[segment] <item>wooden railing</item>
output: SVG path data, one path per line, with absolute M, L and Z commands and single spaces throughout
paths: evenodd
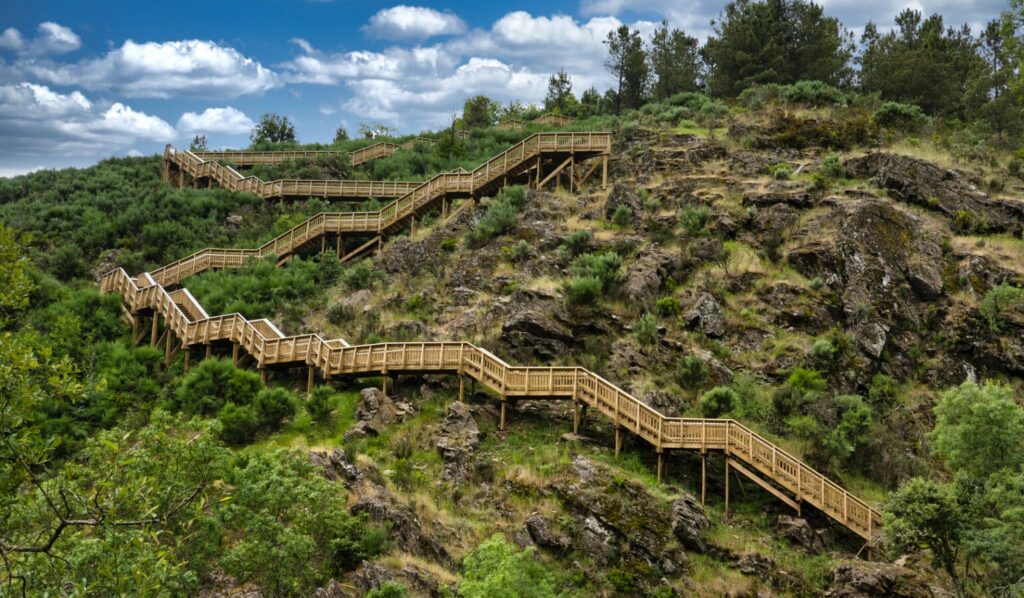
M 381 158 L 386 157 L 400 150 L 412 149 L 417 143 L 421 143 L 431 145 L 435 144 L 436 140 L 422 137 L 418 137 L 400 144 L 396 144 L 391 142 L 380 142 L 351 152 L 351 166 L 357 166 L 368 161 Z
M 234 191 L 250 192 L 262 198 L 305 197 L 390 198 L 402 196 L 419 186 L 420 182 L 396 181 L 317 180 L 285 179 L 266 181 L 254 176 L 244 176 L 233 168 L 222 164 L 212 159 L 206 160 L 187 150 L 177 150 L 168 145 L 165 149 L 164 158 L 165 162 L 172 164 L 195 179 L 207 178 L 217 181 L 221 187 Z
M 274 165 L 293 160 L 315 160 L 321 158 L 333 158 L 345 156 L 348 152 L 327 150 L 293 151 L 264 151 L 229 150 L 225 151 L 195 151 L 191 153 L 204 160 L 221 160 L 228 161 L 238 166 L 269 165 Z
M 261 367 L 273 365 L 305 365 L 319 370 L 325 376 L 414 372 L 419 373 L 452 373 L 471 377 L 498 394 L 503 401 L 509 397 L 567 397 L 587 405 L 620 427 L 629 430 L 662 452 L 667 449 L 718 450 L 750 466 L 801 501 L 815 507 L 865 539 L 871 540 L 881 527 L 881 513 L 806 464 L 735 420 L 668 417 L 596 374 L 581 367 L 515 367 L 481 348 L 466 342 L 386 343 L 352 346 L 340 339 L 328 340 L 314 333 L 287 337 L 267 320 L 250 321 L 238 313 L 208 317 L 200 304 L 183 288 L 170 293 L 146 273 L 135 280 L 120 268 L 105 275 L 101 281 L 101 291 L 120 293 L 131 311 L 151 310 L 165 320 L 167 327 L 185 347 L 227 340 L 245 349 Z
M 611 134 L 599 132 L 577 133 L 537 133 L 516 144 L 470 172 L 442 173 L 423 183 L 418 183 L 411 191 L 377 211 L 367 212 L 324 212 L 313 216 L 257 248 L 251 249 L 207 248 L 153 271 L 151 275 L 158 284 L 167 286 L 175 284 L 186 277 L 206 270 L 242 266 L 248 259 L 269 256 L 285 257 L 303 245 L 323 235 L 351 232 L 383 235 L 429 204 L 449 194 L 471 195 L 504 176 L 530 159 L 545 153 L 563 154 L 576 153 L 583 157 L 608 154 L 611 144 Z M 176 152 L 185 161 L 195 158 L 190 152 Z M 224 168 L 215 162 L 204 162 Z

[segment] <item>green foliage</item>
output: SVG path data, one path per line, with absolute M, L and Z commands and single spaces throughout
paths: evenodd
M 563 291 L 568 303 L 578 305 L 592 303 L 604 293 L 608 292 L 622 280 L 622 259 L 618 254 L 611 252 L 597 254 L 588 253 L 577 256 L 570 265 L 572 276 L 570 280 L 563 284 Z
M 655 308 L 658 315 L 665 317 L 672 317 L 678 315 L 681 308 L 679 300 L 677 298 L 670 296 L 660 298 L 656 303 Z
M 405 585 L 390 581 L 385 581 L 375 588 L 366 593 L 365 598 L 408 598 L 409 594 L 408 590 Z
M 339 326 L 353 319 L 355 315 L 353 309 L 348 305 L 339 301 L 329 306 L 327 310 L 327 321 L 333 325 Z
M 654 314 L 646 313 L 634 323 L 634 333 L 638 342 L 642 346 L 651 346 L 656 344 L 659 340 L 658 325 Z
M 528 258 L 530 247 L 528 242 L 524 239 L 520 239 L 514 244 L 508 248 L 508 257 L 510 261 L 517 263 L 522 262 Z
M 846 172 L 838 154 L 832 153 L 827 156 L 822 162 L 818 171 L 820 174 L 828 179 L 838 179 L 846 176 Z
M 680 225 L 688 236 L 693 237 L 708 235 L 707 225 L 710 215 L 709 207 L 701 205 L 702 206 L 687 206 L 681 209 L 677 214 L 677 220 Z
M 183 377 L 180 385 L 175 393 L 176 405 L 183 412 L 190 415 L 211 415 L 216 413 L 227 403 L 233 403 L 237 405 L 248 405 L 252 399 L 260 390 L 261 384 L 257 373 L 235 368 L 229 360 L 212 358 L 204 360 Z
M 810 356 L 817 362 L 826 365 L 831 363 L 837 353 L 837 349 L 833 343 L 827 339 L 817 339 L 813 344 L 810 350 Z
M 369 260 L 360 260 L 343 270 L 340 276 L 340 280 L 345 287 L 350 290 L 361 290 L 369 288 L 373 279 L 373 274 Z
M 483 95 L 477 95 L 466 100 L 463 107 L 462 124 L 465 129 L 484 128 L 497 124 L 497 111 L 500 105 Z
M 0 224 L 0 330 L 4 329 L 10 322 L 16 313 L 25 309 L 29 303 L 29 293 L 33 286 L 27 271 L 28 259 L 21 255 L 21 248 L 15 239 L 14 230 Z
M 253 129 L 250 135 L 250 141 L 254 149 L 262 144 L 293 143 L 297 142 L 294 126 L 288 117 L 272 113 L 266 113 L 261 116 L 260 120 Z
M 259 422 L 262 427 L 276 429 L 285 419 L 294 415 L 297 407 L 297 398 L 285 388 L 265 388 L 259 391 L 253 400 L 253 406 Z
M 786 385 L 791 387 L 798 391 L 806 394 L 824 391 L 827 387 L 827 383 L 823 377 L 819 372 L 797 367 L 790 375 L 787 379 Z
M 927 117 L 918 105 L 904 104 L 890 101 L 882 104 L 872 115 L 872 121 L 882 127 L 903 131 L 915 131 L 927 123 Z
M 613 212 L 611 219 L 613 224 L 619 227 L 623 227 L 627 226 L 633 222 L 633 218 L 634 216 L 632 208 L 628 205 L 623 203 L 624 204 L 619 204 Z
M 698 82 L 700 71 L 699 43 L 697 39 L 678 29 L 669 29 L 667 22 L 663 20 L 652 34 L 648 55 L 654 82 L 651 92 L 655 100 L 663 100 L 681 93 L 695 92 L 699 89 Z
M 567 303 L 571 305 L 584 305 L 593 303 L 601 296 L 603 287 L 601 279 L 595 276 L 574 276 L 563 284 L 562 289 Z
M 465 241 L 466 246 L 472 248 L 480 247 L 490 240 L 513 229 L 518 224 L 518 212 L 525 202 L 526 196 L 524 187 L 514 186 L 505 189 L 494 198 L 490 202 L 485 213 L 470 231 L 466 234 Z
M 770 172 L 773 179 L 780 180 L 788 180 L 792 175 L 793 169 L 788 163 L 780 163 L 771 167 Z
M 562 247 L 567 255 L 571 258 L 580 255 L 589 251 L 592 243 L 592 236 L 589 230 L 576 230 L 567 236 L 563 242 Z
M 870 440 L 870 433 L 873 421 L 871 408 L 858 396 L 852 395 L 844 395 L 833 398 L 831 408 L 823 419 L 828 431 L 821 439 L 821 447 L 825 459 L 843 462 L 850 458 L 858 447 L 867 445 Z
M 611 75 L 619 83 L 614 91 L 614 113 L 619 114 L 623 110 L 637 109 L 643 104 L 650 78 L 649 66 L 639 31 L 630 30 L 628 26 L 623 25 L 609 32 L 604 44 L 608 47 L 608 54 L 605 65 Z
M 250 405 L 240 405 L 233 403 L 225 403 L 217 415 L 217 419 L 221 426 L 220 438 L 230 445 L 240 446 L 252 442 L 260 427 L 260 422 L 256 410 Z
M 701 412 L 704 417 L 713 418 L 721 417 L 733 411 L 740 403 L 740 398 L 736 392 L 730 387 L 719 386 L 712 389 L 703 394 L 699 402 L 699 407 Z
M 985 294 L 978 308 L 981 315 L 985 317 L 992 332 L 999 333 L 1003 327 L 1006 314 L 1013 312 L 1024 316 L 1024 287 L 1017 287 L 1004 283 L 993 288 Z
M 458 585 L 459 593 L 466 598 L 546 598 L 557 595 L 555 575 L 542 564 L 536 556 L 534 547 L 519 550 L 498 533 L 483 542 L 463 560 L 463 575 Z
M 317 386 L 313 390 L 307 400 L 306 405 L 306 409 L 313 421 L 319 424 L 327 424 L 331 422 L 333 416 L 333 412 L 337 405 L 337 397 L 332 388 L 328 386 Z
M 688 355 L 678 359 L 675 368 L 675 378 L 678 384 L 685 390 L 696 390 L 701 386 L 708 376 L 708 366 L 702 359 L 696 356 Z
M 932 442 L 932 450 L 946 462 L 949 467 L 978 479 L 983 479 L 1002 469 L 1019 470 L 1024 463 L 1024 444 L 1020 440 L 1024 435 L 1024 410 L 1014 402 L 1012 390 L 1008 387 L 997 383 L 988 382 L 982 386 L 966 383 L 945 393 L 935 407 L 936 425 L 929 437 Z

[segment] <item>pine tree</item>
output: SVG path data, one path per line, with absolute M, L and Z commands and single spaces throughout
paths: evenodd
M 617 86 L 615 90 L 615 113 L 620 113 L 623 107 L 627 109 L 635 109 L 642 105 L 645 98 L 649 80 L 649 69 L 647 63 L 647 58 L 639 31 L 631 31 L 628 26 L 623 25 L 608 34 L 606 41 L 609 51 L 605 66 L 617 80 Z
M 669 30 L 667 22 L 663 20 L 652 36 L 649 56 L 651 67 L 655 80 L 652 87 L 653 99 L 662 100 L 681 92 L 694 92 L 698 90 L 698 79 L 700 74 L 699 61 L 699 43 L 697 39 L 686 35 L 683 31 L 676 29 Z
M 557 73 L 553 74 L 549 77 L 548 90 L 544 103 L 545 110 L 561 114 L 568 114 L 574 111 L 578 102 L 572 91 L 571 79 L 564 69 L 560 69 Z

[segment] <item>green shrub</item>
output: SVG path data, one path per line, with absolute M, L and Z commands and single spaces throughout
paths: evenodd
M 678 299 L 670 296 L 666 296 L 659 299 L 656 303 L 655 309 L 658 315 L 665 317 L 671 317 L 679 314 L 680 310 L 680 303 Z
M 592 243 L 592 236 L 589 230 L 577 230 L 567 236 L 563 242 L 562 246 L 569 257 L 575 257 L 589 251 Z
M 816 362 L 827 364 L 834 358 L 837 352 L 837 349 L 829 339 L 819 339 L 815 341 L 810 350 L 810 355 Z
M 360 290 L 367 289 L 371 285 L 373 276 L 369 260 L 362 260 L 350 266 L 343 271 L 341 275 L 342 283 L 350 290 Z
M 330 423 L 337 401 L 333 389 L 328 386 L 317 386 L 312 391 L 306 402 L 306 409 L 313 421 L 319 424 L 325 424 Z
M 657 321 L 654 315 L 650 313 L 646 313 L 636 321 L 634 328 L 634 332 L 639 343 L 643 346 L 650 346 L 655 344 L 659 341 L 658 326 Z
M 601 295 L 603 286 L 601 280 L 595 276 L 575 276 L 563 284 L 562 289 L 567 303 L 574 305 L 581 305 L 590 304 L 596 301 Z
M 797 367 L 790 375 L 785 384 L 803 393 L 823 392 L 827 387 L 827 383 L 821 374 L 815 370 L 811 370 Z
M 408 598 L 409 594 L 408 590 L 406 586 L 392 581 L 385 581 L 377 587 L 366 593 L 365 598 Z
M 808 81 L 804 80 L 790 85 L 781 86 L 781 99 L 785 102 L 817 107 L 842 104 L 845 100 L 845 94 L 841 90 L 820 81 Z
M 1008 171 L 1010 175 L 1016 177 L 1020 178 L 1022 171 L 1022 160 L 1015 157 L 1009 160 L 1008 167 Z
M 496 597 L 545 598 L 556 595 L 555 576 L 537 557 L 536 550 L 532 547 L 520 550 L 499 534 L 496 534 L 481 544 L 463 559 L 463 575 L 458 585 L 459 594 L 467 598 L 492 598 Z
M 265 388 L 256 395 L 252 403 L 260 425 L 271 430 L 277 429 L 283 420 L 294 415 L 297 407 L 297 401 L 294 395 L 285 388 Z
M 713 418 L 717 418 L 733 411 L 740 405 L 740 397 L 732 388 L 720 386 L 712 389 L 703 394 L 699 402 L 699 407 L 701 412 L 704 417 Z
M 440 247 L 443 251 L 448 252 L 453 252 L 457 247 L 457 243 L 454 239 L 450 238 L 446 238 L 441 242 Z
M 238 405 L 234 403 L 225 403 L 216 417 L 221 425 L 220 437 L 227 443 L 238 446 L 251 441 L 260 427 L 259 417 L 253 407 L 246 405 Z
M 979 311 L 986 319 L 992 332 L 999 333 L 1005 323 L 1005 317 L 1008 312 L 1019 312 L 1024 316 L 1024 287 L 1017 287 L 1004 283 L 995 287 L 986 293 L 979 305 Z
M 619 227 L 623 227 L 627 226 L 633 222 L 633 216 L 634 216 L 632 208 L 626 204 L 619 204 L 613 212 L 611 220 L 613 224 Z
M 481 246 L 490 240 L 513 229 L 518 222 L 518 211 L 525 202 L 526 196 L 524 187 L 514 186 L 507 187 L 494 198 L 490 202 L 485 213 L 471 230 L 466 234 L 465 241 L 467 247 L 475 248 Z
M 605 252 L 600 254 L 593 254 L 589 253 L 580 255 L 575 258 L 570 266 L 574 278 L 586 278 L 593 277 L 599 279 L 603 292 L 611 289 L 621 281 L 623 276 L 622 268 L 623 262 L 621 256 L 613 252 Z
M 189 415 L 211 415 L 218 412 L 226 403 L 233 403 L 237 405 L 247 405 L 260 390 L 261 385 L 259 375 L 253 372 L 236 368 L 227 359 L 206 359 L 184 376 L 181 384 L 175 392 L 176 403 L 179 409 Z
M 697 356 L 684 356 L 677 361 L 675 368 L 675 377 L 678 384 L 685 390 L 696 390 L 701 386 L 707 377 L 708 373 L 708 368 L 705 362 Z
M 775 164 L 770 170 L 771 177 L 777 180 L 788 180 L 792 175 L 793 169 L 789 164 L 785 163 Z
M 825 158 L 819 168 L 819 173 L 828 179 L 837 179 L 845 177 L 846 173 L 845 168 L 842 163 L 838 154 L 832 153 Z
M 706 235 L 708 232 L 706 228 L 710 214 L 709 207 L 701 205 L 702 206 L 687 206 L 681 209 L 677 214 L 677 220 L 680 225 L 688 236 L 694 237 Z
M 872 121 L 879 126 L 902 131 L 912 131 L 918 129 L 927 123 L 928 118 L 920 107 L 916 105 L 904 104 L 887 100 L 872 114 Z
M 529 244 L 525 239 L 521 239 L 508 248 L 508 257 L 510 261 L 518 263 L 524 261 L 529 255 Z
M 333 325 L 338 326 L 353 319 L 355 315 L 353 310 L 350 306 L 340 302 L 331 305 L 327 310 L 327 321 Z

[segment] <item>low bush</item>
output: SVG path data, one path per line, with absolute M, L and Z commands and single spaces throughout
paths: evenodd
M 265 388 L 258 392 L 254 398 L 252 404 L 261 427 L 271 430 L 277 429 L 285 419 L 294 415 L 297 405 L 297 401 L 294 395 L 285 388 Z
M 832 153 L 825 158 L 819 168 L 819 173 L 823 176 L 829 179 L 837 179 L 845 177 L 846 173 L 845 168 L 842 163 L 838 154 Z
M 633 211 L 627 204 L 619 204 L 613 212 L 611 219 L 612 223 L 616 226 L 621 227 L 627 226 L 633 222 Z
M 710 211 L 708 207 L 702 205 L 700 206 L 687 206 L 681 209 L 677 214 L 677 221 L 687 235 L 693 237 L 706 235 L 708 232 L 706 227 L 710 216 Z
M 657 320 L 653 314 L 646 313 L 638 319 L 634 325 L 634 333 L 641 346 L 650 346 L 656 344 L 659 339 Z
M 239 446 L 245 444 L 253 439 L 260 427 L 259 418 L 254 408 L 249 405 L 238 405 L 234 403 L 227 403 L 220 409 L 217 418 L 221 426 L 220 438 L 229 444 Z
M 623 259 L 615 252 L 605 252 L 600 254 L 589 253 L 580 255 L 574 259 L 570 266 L 574 278 L 595 278 L 599 280 L 603 291 L 609 291 L 623 279 Z
M 979 305 L 979 311 L 986 319 L 992 332 L 999 333 L 1004 325 L 1006 314 L 1012 311 L 1020 312 L 1024 316 L 1024 287 L 1017 287 L 1004 283 L 995 287 L 986 293 Z
M 506 188 L 490 201 L 485 213 L 471 230 L 466 234 L 465 243 L 467 247 L 476 248 L 481 246 L 490 240 L 513 229 L 518 222 L 518 211 L 525 202 L 526 197 L 525 188 L 517 186 Z
M 907 132 L 918 130 L 928 122 L 928 117 L 918 105 L 904 104 L 898 102 L 886 101 L 872 114 L 872 120 L 877 126 Z
M 590 304 L 596 301 L 602 294 L 602 282 L 597 276 L 575 276 L 562 285 L 562 289 L 567 303 L 574 305 L 581 305 Z
M 721 417 L 733 411 L 740 405 L 740 399 L 736 391 L 729 387 L 719 386 L 708 391 L 701 396 L 699 403 L 699 407 L 701 412 L 704 417 L 713 418 Z
M 329 386 L 319 386 L 314 388 L 306 402 L 306 409 L 313 421 L 319 424 L 325 424 L 330 423 L 337 402 L 335 393 Z
M 677 361 L 675 368 L 675 378 L 678 384 L 685 390 L 696 390 L 700 388 L 708 376 L 708 368 L 705 362 L 697 356 L 684 356 Z
M 592 243 L 592 236 L 589 230 L 578 230 L 568 235 L 562 243 L 562 247 L 565 253 L 571 258 L 580 255 L 589 251 Z
M 670 296 L 666 296 L 659 299 L 656 303 L 655 308 L 658 315 L 665 317 L 671 317 L 679 314 L 680 310 L 680 303 L 678 299 Z
M 214 415 L 226 404 L 247 405 L 260 390 L 261 385 L 259 377 L 256 373 L 234 367 L 228 359 L 206 359 L 184 376 L 175 393 L 177 408 L 189 415 Z

